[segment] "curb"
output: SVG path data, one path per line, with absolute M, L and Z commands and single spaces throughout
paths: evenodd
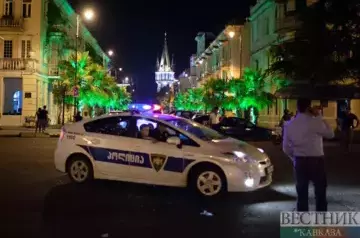
M 0 134 L 0 138 L 13 138 L 17 137 L 22 138 L 57 138 L 60 136 L 57 134 L 46 134 L 36 135 L 33 133 L 17 133 L 13 134 Z

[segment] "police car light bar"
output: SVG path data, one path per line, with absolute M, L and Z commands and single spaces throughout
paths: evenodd
M 156 104 L 153 105 L 153 110 L 156 111 L 161 110 L 161 106 Z
M 142 108 L 146 110 L 150 110 L 152 107 L 149 105 L 143 105 Z

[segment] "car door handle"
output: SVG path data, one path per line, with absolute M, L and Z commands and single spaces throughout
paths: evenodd
M 191 157 L 193 157 L 195 155 L 191 153 L 185 153 L 184 156 Z

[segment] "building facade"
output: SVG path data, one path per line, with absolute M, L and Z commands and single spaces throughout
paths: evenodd
M 271 46 L 287 40 L 292 39 L 295 35 L 296 30 L 301 24 L 296 17 L 296 12 L 301 8 L 309 6 L 317 0 L 259 0 L 250 10 L 251 36 L 251 68 L 262 71 L 263 72 L 269 68 L 272 63 L 272 59 L 270 53 Z M 283 111 L 287 109 L 294 113 L 296 112 L 296 100 L 292 99 L 285 99 L 277 98 L 273 104 L 262 110 L 259 114 L 258 121 L 259 125 L 272 128 L 279 124 L 280 119 L 283 115 Z M 329 108 L 334 107 L 330 102 L 329 107 L 324 109 L 324 116 L 333 119 L 333 112 L 329 113 Z M 268 84 L 269 86 L 265 90 L 273 94 L 278 90 L 274 85 Z M 319 104 L 319 101 L 314 101 L 313 104 Z M 331 121 L 335 124 L 335 119 Z
M 251 37 L 251 68 L 263 72 L 271 65 L 270 49 L 272 45 L 276 44 L 279 39 L 277 29 L 278 9 L 278 4 L 273 0 L 259 0 L 256 5 L 251 8 L 250 11 Z M 259 125 L 267 127 L 273 127 L 278 124 L 281 117 L 283 109 L 287 107 L 285 98 L 283 101 L 277 100 L 270 106 L 259 112 L 258 123 Z M 276 89 L 272 87 L 268 83 L 269 88 L 264 89 L 272 94 Z
M 196 67 L 196 75 L 199 85 L 203 84 L 208 80 L 212 78 L 219 78 L 227 80 L 233 78 L 241 78 L 244 69 L 249 66 L 249 53 L 245 52 L 249 50 L 248 42 L 244 39 L 248 36 L 244 35 L 250 31 L 243 25 L 229 25 L 213 40 L 208 42 L 209 34 L 203 33 L 199 33 L 196 38 L 198 51 L 194 63 Z
M 172 59 L 172 63 L 170 60 L 167 43 L 166 32 L 165 34 L 164 45 L 162 53 L 160 60 L 158 58 L 157 61 L 157 70 L 155 73 L 155 81 L 157 85 L 157 93 L 158 91 L 159 93 L 162 88 L 167 87 L 171 88 L 176 81 L 175 76 L 173 60 Z
M 52 95 L 52 81 L 59 76 L 58 64 L 66 55 L 60 55 L 58 50 L 60 42 L 56 44 L 51 40 L 61 35 L 66 35 L 75 39 L 76 27 L 76 14 L 66 0 L 54 0 L 50 1 L 42 0 L 2 0 L 3 4 L 0 4 L 0 13 L 2 13 L 0 20 L 0 33 L 1 39 L 0 56 L 0 124 L 4 126 L 22 126 L 28 118 L 34 117 L 38 108 L 46 105 L 53 124 L 56 120 L 56 108 L 54 104 L 54 99 Z M 90 47 L 96 56 L 102 58 L 104 64 L 110 60 L 101 49 L 94 38 L 84 26 L 80 23 L 79 50 L 80 51 Z M 53 11 L 55 6 L 57 14 L 67 21 L 65 25 L 64 21 L 56 26 L 63 29 L 54 30 Z M 71 46 L 65 46 L 71 52 Z

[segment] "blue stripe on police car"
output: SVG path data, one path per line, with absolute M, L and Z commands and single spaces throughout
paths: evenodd
M 85 150 L 93 157 L 95 161 L 106 162 L 125 165 L 135 166 L 154 169 L 150 159 L 150 155 L 146 153 L 127 151 L 109 149 L 98 147 L 94 147 L 78 145 Z M 181 173 L 185 170 L 187 166 L 195 160 L 188 159 L 184 158 L 178 158 L 169 156 L 166 161 L 166 163 L 163 168 L 164 171 L 172 172 Z

